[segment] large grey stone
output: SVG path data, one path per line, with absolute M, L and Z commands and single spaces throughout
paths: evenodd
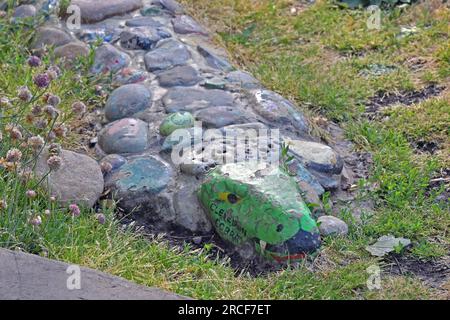
M 68 289 L 69 278 L 75 270 L 69 264 L 21 252 L 0 249 L 0 300 L 7 300 L 178 300 L 187 298 L 155 288 L 145 287 L 129 282 L 124 279 L 84 267 L 80 267 L 80 289 Z
M 224 58 L 220 57 L 212 52 L 211 50 L 203 46 L 198 45 L 197 48 L 198 52 L 204 57 L 208 65 L 216 69 L 221 70 L 226 72 L 231 71 L 234 69 L 232 65 Z
M 259 88 L 261 87 L 261 85 L 258 80 L 257 80 L 250 74 L 246 72 L 241 71 L 237 70 L 239 71 L 233 71 L 227 74 L 226 79 L 229 82 L 235 85 L 244 89 L 249 89 L 247 90 Z
M 20 18 L 18 19 L 24 18 L 28 18 L 36 16 L 37 12 L 36 8 L 33 5 L 27 4 L 23 5 L 21 5 L 17 7 L 14 11 L 13 16 L 15 18 Z
M 79 7 L 81 11 L 81 18 L 83 22 L 96 22 L 101 21 L 107 18 L 118 15 L 122 15 L 128 12 L 139 9 L 142 5 L 142 0 L 110 0 L 106 1 L 102 0 L 72 0 L 71 4 Z
M 176 1 L 172 0 L 159 0 L 160 4 L 167 10 L 171 13 L 174 14 L 182 14 L 184 11 L 183 7 Z
M 131 61 L 130 57 L 125 53 L 119 50 L 113 46 L 107 43 L 97 48 L 95 55 L 94 64 L 91 70 L 95 74 L 102 73 L 116 72 L 123 68 L 128 66 Z
M 230 106 L 220 106 L 216 107 L 210 107 L 199 111 L 194 114 L 197 120 L 202 122 L 202 125 L 206 128 L 220 128 L 234 124 L 242 124 L 247 122 L 251 122 L 255 120 L 252 116 L 243 111 L 238 108 Z
M 175 223 L 194 233 L 206 233 L 212 231 L 212 225 L 208 217 L 205 213 L 199 202 L 197 197 L 195 188 L 189 185 L 182 188 L 175 193 L 174 198 L 174 206 L 176 214 Z
M 79 58 L 83 57 L 87 57 L 89 54 L 89 49 L 86 44 L 82 42 L 76 41 L 78 42 L 72 42 L 62 46 L 58 47 L 54 50 L 55 57 L 63 59 L 67 62 L 72 62 Z
M 322 236 L 327 236 L 334 235 L 343 236 L 347 235 L 348 231 L 348 227 L 346 223 L 338 218 L 333 216 L 320 216 L 317 221 L 319 224 L 319 230 Z
M 310 141 L 286 139 L 285 142 L 289 146 L 289 150 L 302 161 L 307 168 L 326 173 L 339 174 L 342 172 L 343 166 L 343 161 L 339 155 L 330 147 L 320 143 Z
M 173 26 L 175 32 L 181 34 L 195 34 L 208 35 L 207 31 L 202 27 L 194 20 L 190 17 L 186 15 L 180 15 L 171 20 L 173 21 L 172 22 Z
M 37 30 L 35 38 L 32 47 L 35 49 L 40 49 L 45 46 L 54 46 L 56 47 L 65 45 L 72 41 L 72 39 L 70 35 L 63 31 L 55 28 L 47 27 L 42 27 Z
M 157 47 L 146 54 L 144 58 L 147 70 L 151 72 L 161 70 L 165 70 L 177 66 L 186 64 L 191 57 L 191 55 L 187 48 L 181 43 L 177 41 L 172 39 L 168 39 L 159 43 Z
M 267 120 L 270 125 L 281 127 L 291 126 L 295 129 L 305 133 L 308 131 L 308 126 L 305 118 L 296 108 L 293 104 L 278 94 L 268 90 L 259 90 L 254 93 L 254 97 L 256 98 L 256 103 L 253 105 L 254 111 Z
M 209 107 L 220 106 L 232 106 L 234 103 L 234 98 L 230 93 L 220 90 L 213 89 L 209 90 L 185 87 L 174 87 L 163 97 L 163 102 L 167 112 L 192 111 L 198 110 Z
M 42 185 L 48 186 L 50 194 L 56 197 L 60 203 L 66 204 L 77 203 L 88 207 L 92 207 L 102 194 L 104 185 L 102 172 L 97 162 L 93 159 L 85 155 L 66 150 L 63 150 L 61 156 L 62 160 L 62 164 L 59 170 L 50 172 L 47 178 L 49 182 Z M 48 152 L 44 151 L 38 159 L 37 164 L 35 169 L 38 176 L 42 177 L 50 171 L 47 164 Z
M 152 93 L 144 85 L 138 84 L 129 84 L 120 87 L 112 92 L 106 103 L 105 110 L 105 115 L 108 120 L 112 121 L 124 118 L 129 117 L 151 106 L 152 102 Z
M 141 120 L 130 118 L 126 118 L 114 122 L 105 127 L 99 134 L 99 145 L 104 152 L 111 154 L 138 153 L 144 151 L 148 145 L 148 124 Z
M 159 74 L 158 77 L 159 84 L 163 87 L 186 86 L 190 86 L 194 85 L 199 82 L 202 78 L 198 74 L 198 73 L 193 67 L 189 66 L 178 66 L 166 71 Z

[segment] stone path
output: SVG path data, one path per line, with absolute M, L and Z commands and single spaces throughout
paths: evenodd
M 33 47 L 37 51 L 44 46 L 54 46 L 58 56 L 70 60 L 88 54 L 88 45 L 100 37 L 104 42 L 96 49 L 94 62 L 91 72 L 95 74 L 112 74 L 115 88 L 107 100 L 95 150 L 103 166 L 113 168 L 104 176 L 105 188 L 121 200 L 119 205 L 127 212 L 134 211 L 134 217 L 156 230 L 183 230 L 195 234 L 210 233 L 213 228 L 207 213 L 200 205 L 196 193 L 203 181 L 205 173 L 221 161 L 203 161 L 201 156 L 218 145 L 211 142 L 192 155 L 192 163 L 178 165 L 174 163 L 170 152 L 174 145 L 173 131 L 180 128 L 187 128 L 195 133 L 194 120 L 201 121 L 204 129 L 216 129 L 220 132 L 235 132 L 233 136 L 239 136 L 237 129 L 279 129 L 281 137 L 271 148 L 288 142 L 293 159 L 290 169 L 305 199 L 316 204 L 324 191 L 338 191 L 352 182 L 352 171 L 345 167 L 345 159 L 329 146 L 325 145 L 310 135 L 308 121 L 295 105 L 278 94 L 266 89 L 250 74 L 235 69 L 221 50 L 213 45 L 206 29 L 184 13 L 183 8 L 174 0 L 73 0 L 72 4 L 81 8 L 81 29 L 69 30 L 63 21 L 52 20 L 38 30 Z M 322 218 L 323 228 L 326 234 L 345 234 L 347 229 L 344 222 Z M 81 180 L 77 191 L 82 191 L 98 172 L 94 169 L 79 170 L 81 176 L 86 177 L 85 186 Z M 87 195 L 81 192 L 80 199 L 90 204 L 97 201 L 98 187 Z M 52 177 L 54 184 L 67 184 L 64 177 Z M 34 11 L 23 7 L 16 8 L 17 15 Z
M 77 275 L 77 270 L 64 263 L 51 260 L 29 254 L 0 249 L 0 300 L 183 300 L 187 298 L 157 289 L 137 285 L 120 278 L 86 268 L 80 267 L 80 275 L 79 290 L 77 281 L 73 276 Z

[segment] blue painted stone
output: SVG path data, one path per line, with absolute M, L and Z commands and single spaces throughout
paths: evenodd
M 214 54 L 208 49 L 199 45 L 197 48 L 198 52 L 204 57 L 208 65 L 216 69 L 228 72 L 228 71 L 232 71 L 234 68 L 227 60 L 218 56 Z
M 113 46 L 107 43 L 97 48 L 95 55 L 94 64 L 91 70 L 94 74 L 103 73 L 116 72 L 123 68 L 128 66 L 131 61 L 129 56 L 125 53 L 119 50 Z
M 152 102 L 152 94 L 146 87 L 140 84 L 127 84 L 113 91 L 106 103 L 105 110 L 105 115 L 108 120 L 112 121 L 128 117 L 146 109 L 146 108 L 151 106 Z
M 255 112 L 267 120 L 271 124 L 276 124 L 279 126 L 291 126 L 300 131 L 305 133 L 308 132 L 308 126 L 304 115 L 298 111 L 298 108 L 289 101 L 273 91 L 265 90 L 258 90 L 255 94 L 256 101 L 257 103 L 253 105 Z
M 148 124 L 141 120 L 130 118 L 126 118 L 114 122 L 106 126 L 99 134 L 99 146 L 105 153 L 110 154 L 138 153 L 144 151 L 148 145 Z
M 224 106 L 234 106 L 234 97 L 226 91 L 213 89 L 209 90 L 185 87 L 173 87 L 163 98 L 163 103 L 168 113 L 183 111 L 194 111 L 209 107 Z
M 120 167 L 117 171 L 112 174 L 109 182 L 115 181 L 114 182 L 115 189 L 121 194 L 131 194 L 142 193 L 154 195 L 164 190 L 170 181 L 172 173 L 170 167 L 159 160 L 151 156 L 137 156 L 139 157 L 130 158 L 127 163 Z
M 164 41 L 160 41 L 155 49 L 152 50 L 145 55 L 144 59 L 147 70 L 151 72 L 160 70 L 164 70 L 172 68 L 176 66 L 185 65 L 191 57 L 191 55 L 187 48 L 181 43 L 173 39 L 168 39 Z

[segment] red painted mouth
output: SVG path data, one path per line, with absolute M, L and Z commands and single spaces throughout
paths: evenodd
M 301 260 L 305 258 L 306 256 L 306 254 L 304 253 L 300 253 L 298 254 L 283 256 L 277 256 L 273 254 L 271 254 L 272 258 L 276 261 L 280 263 L 285 262 L 291 260 Z

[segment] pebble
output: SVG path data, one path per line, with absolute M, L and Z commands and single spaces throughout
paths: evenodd
M 111 123 L 104 128 L 99 134 L 99 145 L 102 150 L 108 154 L 115 154 L 138 153 L 144 151 L 148 145 L 148 124 L 141 120 L 130 118 L 126 118 Z
M 164 70 L 172 68 L 176 66 L 185 65 L 191 57 L 191 55 L 187 48 L 181 43 L 172 39 L 168 39 L 160 42 L 157 47 L 146 54 L 144 58 L 145 64 L 148 71 L 152 72 L 160 70 Z
M 151 106 L 152 102 L 152 95 L 151 91 L 141 84 L 127 84 L 129 85 L 124 85 L 113 91 L 106 103 L 105 110 L 105 116 L 109 121 L 113 121 L 131 116 Z
M 199 82 L 202 78 L 198 74 L 198 73 L 193 67 L 189 66 L 179 66 L 163 72 L 158 75 L 158 79 L 160 86 L 164 87 L 185 86 L 192 86 Z
M 322 216 L 317 219 L 319 226 L 319 230 L 322 236 L 329 236 L 331 235 L 344 236 L 348 234 L 348 227 L 346 223 L 338 218 L 337 218 L 333 216 Z
M 167 116 L 163 121 L 160 126 L 160 134 L 164 136 L 168 136 L 178 129 L 190 128 L 194 126 L 195 120 L 191 113 L 187 112 L 176 112 L 178 113 L 173 113 Z
M 125 53 L 119 50 L 110 44 L 106 43 L 97 48 L 94 60 L 94 64 L 91 70 L 94 73 L 107 73 L 112 72 L 114 73 L 127 66 L 131 63 L 130 57 Z

